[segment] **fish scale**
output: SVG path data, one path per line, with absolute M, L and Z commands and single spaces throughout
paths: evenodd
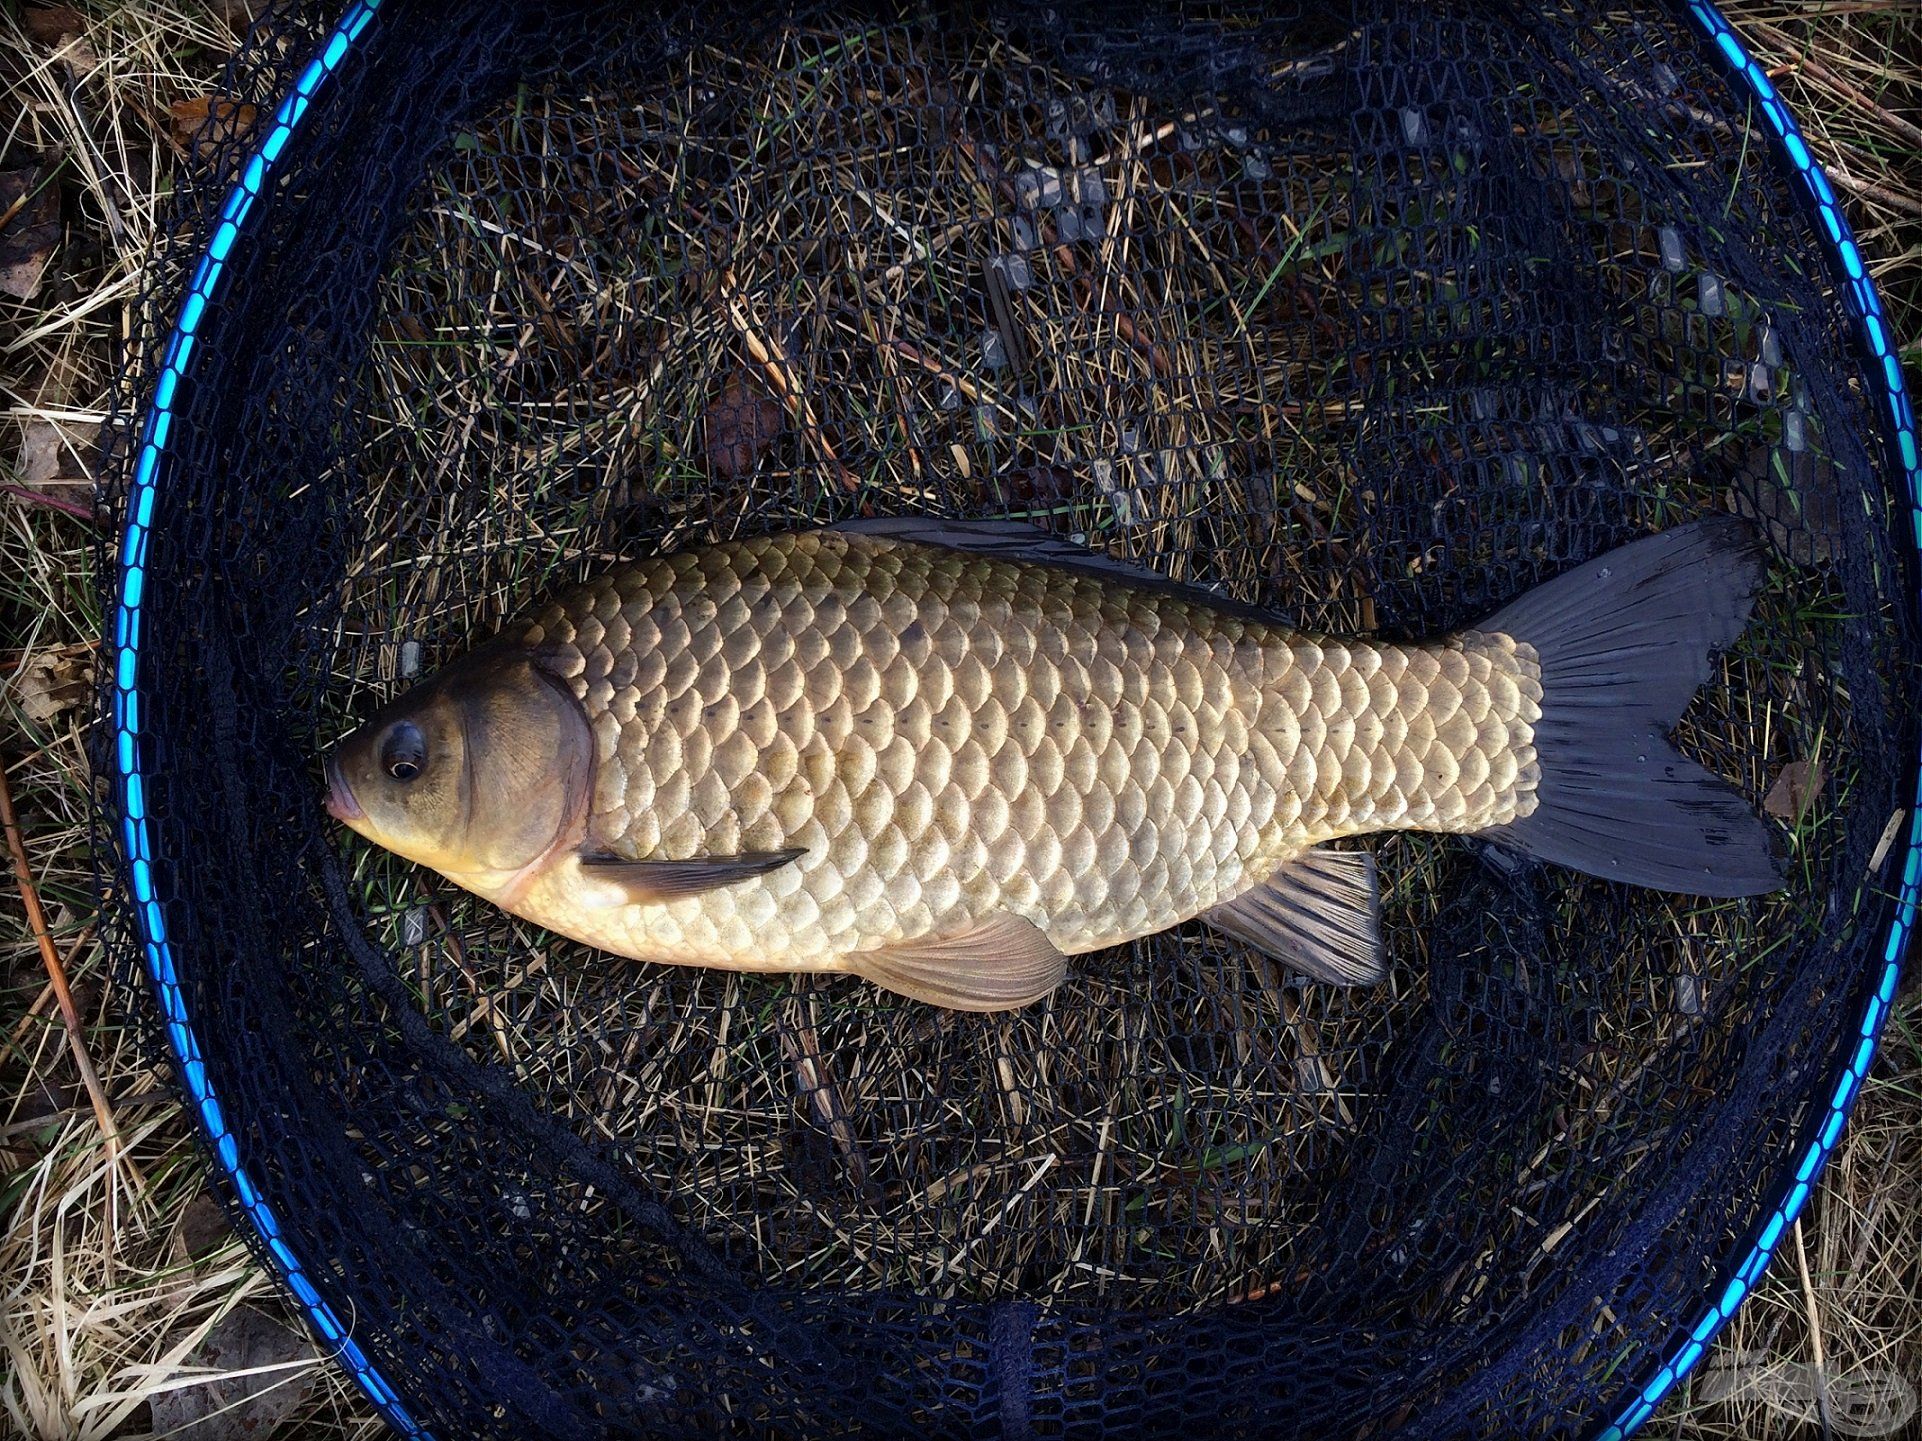
M 1084 952 L 1167 927 L 1239 894 L 1302 849 L 1345 835 L 1397 827 L 1470 832 L 1528 815 L 1539 776 L 1533 741 L 1542 691 L 1534 650 L 1506 635 L 1469 632 L 1422 647 L 1321 640 L 1196 601 L 1074 570 L 830 530 L 743 540 L 619 567 L 549 603 L 520 633 L 583 704 L 595 746 L 587 845 L 621 857 L 671 860 L 803 848 L 794 865 L 663 904 L 542 917 L 537 889 L 522 912 L 617 952 L 754 969 L 838 969 L 847 956 L 1010 913 L 1034 922 L 1063 953 Z

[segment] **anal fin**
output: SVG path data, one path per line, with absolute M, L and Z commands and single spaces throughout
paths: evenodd
M 1054 990 L 1065 976 L 1066 958 L 1036 925 L 1020 918 L 1003 913 L 951 932 L 893 944 L 847 957 L 850 970 L 884 989 L 932 1005 L 960 1011 L 989 1012 L 1023 1008 Z
M 1247 942 L 1285 966 L 1315 979 L 1344 986 L 1377 984 L 1385 978 L 1387 969 L 1380 928 L 1380 896 L 1375 858 L 1367 852 L 1309 849 L 1280 866 L 1268 880 L 1233 899 L 1201 913 L 1200 919 L 1218 930 Z

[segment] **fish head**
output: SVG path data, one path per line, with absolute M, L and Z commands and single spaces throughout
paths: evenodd
M 583 707 L 570 688 L 526 649 L 508 647 L 480 651 L 400 696 L 339 742 L 326 756 L 327 810 L 333 817 L 375 844 L 434 869 L 467 888 L 507 905 L 549 861 L 579 845 L 583 836 L 594 763 L 593 743 Z

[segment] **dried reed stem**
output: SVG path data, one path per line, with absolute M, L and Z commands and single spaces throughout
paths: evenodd
M 145 1189 L 140 1171 L 121 1152 L 121 1135 L 112 1108 L 90 1056 L 84 1038 L 84 1026 L 73 999 L 62 958 L 54 945 L 18 824 L 5 766 L 0 764 L 0 816 L 25 911 L 63 1021 L 76 1069 L 87 1091 L 107 1151 L 109 1166 L 120 1160 L 137 1194 Z

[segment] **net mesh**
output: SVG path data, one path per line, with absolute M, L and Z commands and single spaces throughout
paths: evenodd
M 416 1416 L 445 1435 L 1162 1433 L 1185 1422 L 1317 1436 L 1581 1435 L 1610 1419 L 1745 1247 L 1855 1030 L 1891 916 L 1885 832 L 1911 789 L 1909 557 L 1845 303 L 1820 242 L 1742 101 L 1678 15 L 1556 6 L 939 12 L 808 6 L 762 21 L 696 8 L 458 6 L 390 0 L 290 142 L 204 321 L 153 517 L 141 690 L 156 884 L 211 1086 L 290 1247 Z M 1612 886 L 1447 837 L 1378 837 L 1393 974 L 1381 989 L 1333 991 L 1195 926 L 1080 960 L 1049 1002 L 1000 1018 L 940 1013 L 851 982 L 735 975 L 617 961 L 543 934 L 325 822 L 316 756 L 343 729 L 547 592 L 625 555 L 867 513 L 1015 516 L 1329 631 L 1417 637 L 1463 624 L 1582 558 L 1714 509 L 1754 517 L 1771 547 L 1756 620 L 1684 717 L 1681 744 L 1758 803 L 1792 762 L 1814 780 L 1806 808 L 1784 820 L 1790 888 L 1725 904 Z M 189 274 L 251 142 L 244 110 L 184 174 L 128 368 L 126 414 L 136 417 Z M 336 17 L 295 3 L 257 27 L 227 87 L 264 117 Z

